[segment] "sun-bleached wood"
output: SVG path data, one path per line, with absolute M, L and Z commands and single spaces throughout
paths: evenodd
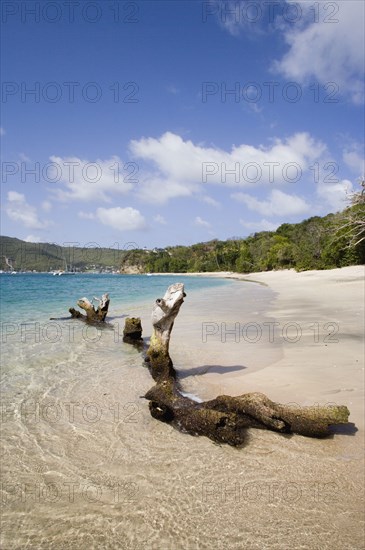
M 169 344 L 174 322 L 186 295 L 183 283 L 176 283 L 168 288 L 163 298 L 157 299 L 153 308 L 152 317 L 153 332 L 146 358 L 151 374 L 157 384 L 146 393 L 145 398 L 149 400 L 150 413 L 154 418 L 171 423 L 182 431 L 195 435 L 204 435 L 217 442 L 238 446 L 244 444 L 247 428 L 268 429 L 287 434 L 294 433 L 312 437 L 324 437 L 331 434 L 330 425 L 346 424 L 350 413 L 346 406 L 337 406 L 333 405 L 306 407 L 283 405 L 272 401 L 262 393 L 249 393 L 234 397 L 223 395 L 207 402 L 199 403 L 185 396 L 181 392 L 175 369 L 169 354 Z

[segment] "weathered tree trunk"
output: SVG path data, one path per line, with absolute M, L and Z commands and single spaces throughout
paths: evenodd
M 133 344 L 137 346 L 143 345 L 142 334 L 142 330 L 141 319 L 132 317 L 132 318 L 125 318 L 125 324 L 123 332 L 123 340 L 124 342 Z
M 152 376 L 156 382 L 168 380 L 169 378 L 176 379 L 176 373 L 169 355 L 169 345 L 170 337 L 174 322 L 185 296 L 184 289 L 184 285 L 179 283 L 170 286 L 166 292 L 164 298 L 158 298 L 153 309 L 152 316 L 153 332 L 151 338 L 146 360 L 149 362 Z
M 149 406 L 151 414 L 154 418 L 173 424 L 181 430 L 194 435 L 204 435 L 219 443 L 226 443 L 237 446 L 244 442 L 246 429 L 250 427 L 272 430 L 283 433 L 294 433 L 314 437 L 323 437 L 330 434 L 329 425 L 348 423 L 349 412 L 346 406 L 333 406 L 293 407 L 274 403 L 261 393 L 250 393 L 235 397 L 222 395 L 211 401 L 199 403 L 182 395 L 179 386 L 169 353 L 169 341 L 174 322 L 185 296 L 183 283 L 178 283 L 169 287 L 165 294 L 164 298 L 156 300 L 152 315 L 153 332 L 146 358 L 153 378 L 157 383 L 144 397 L 150 401 Z
M 86 312 L 86 316 L 79 311 L 72 308 L 68 309 L 70 313 L 73 318 L 79 318 L 91 322 L 104 322 L 108 311 L 110 301 L 108 292 L 106 293 L 100 298 L 93 297 L 95 298 L 93 299 L 99 302 L 97 309 L 95 309 L 92 303 L 85 297 L 78 300 L 77 305 Z

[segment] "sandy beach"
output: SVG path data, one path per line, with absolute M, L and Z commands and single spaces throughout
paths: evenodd
M 143 396 L 153 384 L 140 352 L 116 339 L 113 331 L 104 331 L 101 341 L 94 345 L 76 341 L 64 347 L 64 359 L 49 356 L 50 345 L 39 344 L 33 366 L 24 363 L 24 373 L 4 382 L 10 396 L 2 423 L 3 454 L 2 549 L 11 550 L 26 548 L 41 550 L 58 549 L 197 550 L 362 550 L 364 546 L 364 268 L 360 266 L 320 272 L 281 271 L 246 275 L 215 274 L 211 276 L 238 278 L 230 284 L 191 292 L 186 281 L 186 299 L 175 322 L 169 350 L 184 391 L 204 400 L 226 393 L 235 395 L 258 390 L 277 402 L 307 405 L 334 403 L 348 406 L 351 422 L 356 425 L 323 440 L 262 430 L 248 429 L 246 445 L 239 449 L 214 443 L 207 438 L 190 436 L 152 418 Z M 151 335 L 151 302 L 124 313 L 141 315 L 145 339 Z M 166 275 L 166 287 L 179 280 Z M 15 403 L 27 402 L 24 415 Z
M 245 275 L 227 272 L 203 274 L 215 277 L 224 277 L 261 284 L 274 293 L 268 296 L 269 303 L 257 304 L 262 310 L 243 314 L 244 305 L 235 292 L 222 292 L 207 304 L 203 297 L 204 304 L 195 303 L 190 306 L 188 296 L 177 321 L 171 350 L 173 355 L 175 342 L 180 337 L 176 331 L 189 331 L 189 342 L 196 346 L 200 343 L 198 357 L 193 353 L 193 366 L 215 357 L 216 361 L 227 364 L 242 363 L 248 368 L 225 373 L 224 377 L 207 372 L 204 378 L 204 384 L 215 380 L 222 392 L 236 394 L 241 391 L 270 391 L 271 398 L 283 402 L 295 402 L 305 405 L 330 401 L 351 406 L 351 421 L 363 430 L 364 422 L 363 396 L 364 386 L 364 326 L 365 268 L 361 265 L 326 271 L 310 271 L 299 273 L 293 270 L 264 272 Z M 193 318 L 201 307 L 201 330 L 189 330 L 189 322 L 186 309 L 194 309 Z M 258 362 L 258 354 L 263 362 Z
M 364 427 L 364 334 L 365 272 L 363 266 L 358 266 L 326 271 L 311 271 L 299 273 L 293 271 L 260 273 L 247 276 L 247 280 L 255 280 L 265 283 L 278 294 L 269 312 L 279 321 L 278 330 L 283 340 L 284 357 L 268 369 L 247 377 L 246 382 L 250 387 L 267 386 L 268 380 L 275 399 L 284 400 L 292 399 L 306 405 L 306 400 L 316 403 L 322 403 L 327 400 L 346 405 L 351 409 L 351 419 L 362 431 Z
M 186 379 L 183 366 L 181 373 L 185 389 L 205 400 L 224 393 L 235 395 L 252 391 L 261 391 L 277 402 L 310 405 L 331 403 L 346 405 L 350 411 L 350 420 L 358 430 L 353 436 L 342 433 L 325 440 L 312 440 L 297 436 L 285 441 L 275 434 L 251 431 L 252 445 L 240 453 L 245 457 L 252 452 L 257 460 L 262 452 L 265 457 L 253 477 L 280 484 L 293 491 L 292 496 L 283 497 L 278 507 L 269 502 L 270 518 L 262 529 L 271 542 L 258 544 L 257 548 L 304 548 L 312 549 L 335 548 L 364 549 L 363 489 L 364 485 L 364 317 L 365 282 L 363 265 L 338 269 L 297 273 L 292 270 L 245 275 L 232 273 L 210 274 L 263 284 L 268 291 L 273 291 L 263 309 L 242 314 L 245 296 L 238 290 L 222 291 L 208 304 L 203 296 L 201 305 L 195 300 L 194 312 L 188 320 L 188 296 L 177 321 L 171 352 L 177 365 L 185 363 L 188 353 L 190 364 Z M 202 313 L 200 334 L 194 319 L 200 307 Z M 314 500 L 307 491 L 310 484 L 319 491 Z M 245 514 L 252 504 L 246 500 L 240 511 Z M 175 342 L 184 336 L 189 345 L 180 346 Z M 283 528 L 288 537 L 278 540 Z M 286 507 L 292 497 L 293 506 L 289 512 Z M 252 542 L 244 548 L 256 548 Z M 251 294 L 257 285 L 252 285 Z

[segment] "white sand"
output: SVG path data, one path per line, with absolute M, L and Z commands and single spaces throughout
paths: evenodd
M 329 402 L 347 405 L 351 412 L 350 420 L 363 430 L 364 424 L 364 328 L 365 266 L 352 266 L 334 270 L 298 272 L 290 270 L 255 273 L 247 275 L 228 273 L 190 274 L 196 276 L 227 277 L 259 282 L 275 292 L 274 299 L 268 304 L 259 304 L 258 311 L 243 314 L 247 285 L 244 293 L 237 280 L 237 288 L 210 290 L 208 300 L 204 295 L 190 304 L 188 295 L 176 322 L 171 343 L 171 354 L 177 368 L 199 370 L 199 365 L 219 365 L 223 369 L 206 369 L 206 374 L 186 381 L 187 391 L 197 391 L 204 399 L 214 397 L 217 393 L 229 393 L 235 395 L 249 391 L 260 391 L 281 402 L 294 402 L 304 405 L 323 404 Z M 246 323 L 258 325 L 258 330 L 262 330 L 262 336 L 254 343 L 255 332 L 245 333 Z M 227 335 L 224 343 L 222 322 L 226 323 Z M 238 336 L 228 333 L 236 327 L 239 332 Z M 204 329 L 206 342 L 202 341 Z
M 238 525 L 228 537 L 226 547 L 267 549 L 354 550 L 364 547 L 364 266 L 356 266 L 339 269 L 297 273 L 292 270 L 243 275 L 237 274 L 211 274 L 211 276 L 229 276 L 265 284 L 269 303 L 261 304 L 256 284 L 249 287 L 238 280 L 236 285 L 203 292 L 190 303 L 188 295 L 175 324 L 170 351 L 176 368 L 191 375 L 181 378 L 185 388 L 205 399 L 224 393 L 235 395 L 258 390 L 277 402 L 310 405 L 331 403 L 345 405 L 350 409 L 350 421 L 356 425 L 357 432 L 339 431 L 334 437 L 319 440 L 297 436 L 289 438 L 268 431 L 250 430 L 248 446 L 232 457 L 225 449 L 223 462 L 219 468 L 214 447 L 204 455 L 205 477 L 230 492 L 213 503 L 210 498 L 210 512 L 230 525 Z M 242 338 L 236 343 L 234 335 L 228 335 L 222 343 L 222 321 L 231 329 L 238 322 L 241 333 L 246 323 L 255 323 L 262 327 L 269 322 L 278 323 L 273 342 L 268 342 L 268 333 L 255 343 L 249 343 Z M 217 323 L 219 332 L 202 340 L 202 326 L 203 322 Z M 264 498 L 264 487 L 279 491 L 280 499 Z M 246 310 L 244 300 L 250 300 L 253 295 L 256 306 L 249 315 Z M 257 495 L 250 496 L 244 489 L 254 483 Z M 236 483 L 244 488 L 239 497 L 232 495 Z M 195 374 L 202 365 L 206 366 L 206 374 Z M 234 531 L 239 536 L 236 543 L 231 536 Z M 212 523 L 208 531 L 211 539 L 214 528 Z
M 248 390 L 269 391 L 272 398 L 286 402 L 292 400 L 304 405 L 308 404 L 330 402 L 347 405 L 351 411 L 351 421 L 363 430 L 364 424 L 364 329 L 365 273 L 363 265 L 343 268 L 325 271 L 312 271 L 297 273 L 293 270 L 252 274 L 244 277 L 248 280 L 256 280 L 264 283 L 278 293 L 277 298 L 270 308 L 270 312 L 280 324 L 277 329 L 280 337 L 286 336 L 283 343 L 284 356 L 279 361 L 260 371 L 245 376 L 245 384 Z M 298 334 L 298 341 L 288 342 L 289 338 L 295 340 Z

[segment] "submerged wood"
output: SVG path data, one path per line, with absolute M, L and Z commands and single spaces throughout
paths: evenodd
M 96 310 L 92 303 L 85 297 L 78 300 L 77 305 L 86 312 L 86 316 L 79 311 L 71 307 L 69 310 L 73 318 L 77 318 L 91 322 L 104 322 L 108 311 L 110 301 L 108 292 L 106 293 L 100 298 L 94 297 L 93 301 L 94 300 L 100 302 Z
M 152 312 L 153 332 L 146 358 L 152 376 L 157 384 L 146 393 L 145 398 L 149 400 L 150 415 L 159 420 L 171 423 L 182 431 L 195 435 L 204 435 L 216 442 L 238 446 L 244 442 L 247 428 L 268 429 L 287 434 L 294 433 L 312 437 L 324 437 L 331 434 L 330 425 L 343 424 L 348 423 L 349 411 L 346 406 L 337 406 L 333 405 L 306 407 L 284 405 L 273 402 L 262 393 L 250 393 L 235 397 L 223 395 L 207 402 L 199 403 L 185 396 L 181 392 L 174 367 L 169 354 L 169 343 L 174 322 L 186 295 L 183 283 L 177 283 L 168 288 L 163 298 L 157 299 Z
M 133 344 L 138 346 L 143 345 L 141 319 L 132 317 L 132 318 L 125 318 L 125 324 L 123 332 L 123 340 L 124 342 Z

